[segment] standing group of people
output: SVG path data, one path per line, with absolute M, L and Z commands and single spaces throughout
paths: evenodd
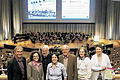
M 62 52 L 63 54 L 59 56 L 57 54 L 53 53 L 49 53 L 49 47 L 46 45 L 45 44 L 42 48 L 42 54 L 38 54 L 40 53 L 36 51 L 32 52 L 31 56 L 30 57 L 30 61 L 27 65 L 26 62 L 26 60 L 22 55 L 23 48 L 19 46 L 15 47 L 14 52 L 14 58 L 10 61 L 8 63 L 8 80 L 97 80 L 100 74 L 102 75 L 102 79 L 100 80 L 104 80 L 104 73 L 106 69 L 106 68 L 111 67 L 110 61 L 108 56 L 106 54 L 102 53 L 102 49 L 100 46 L 96 46 L 96 54 L 92 56 L 91 60 L 87 55 L 87 52 L 85 48 L 83 47 L 80 48 L 79 51 L 78 55 L 70 54 L 70 49 L 68 45 L 63 45 L 62 50 Z

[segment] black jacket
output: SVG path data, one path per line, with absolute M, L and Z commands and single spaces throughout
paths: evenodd
M 51 57 L 51 53 L 49 53 L 45 58 L 42 54 L 42 61 L 44 74 L 44 80 L 46 80 L 46 73 L 48 64 L 52 62 Z
M 7 71 L 8 69 L 8 80 L 22 80 L 22 72 L 17 61 L 15 57 L 9 61 L 8 64 Z M 25 79 L 23 80 L 27 80 L 27 76 L 26 65 L 26 60 L 23 56 L 22 59 L 22 60 L 24 67 L 24 75 Z

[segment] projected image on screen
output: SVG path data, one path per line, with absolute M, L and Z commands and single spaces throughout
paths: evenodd
M 95 0 L 20 0 L 21 2 L 21 4 L 22 16 L 23 14 L 22 19 L 23 23 L 30 23 L 28 22 L 33 23 L 95 23 Z
M 62 0 L 62 19 L 89 19 L 90 7 L 90 0 Z
M 56 19 L 56 0 L 28 0 L 28 19 Z

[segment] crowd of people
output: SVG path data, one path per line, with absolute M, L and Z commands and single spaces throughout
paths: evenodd
M 32 42 L 33 43 L 35 43 L 37 41 L 41 43 L 45 43 L 45 45 L 56 44 L 61 44 L 74 43 L 76 41 L 81 42 L 85 40 L 87 41 L 90 36 L 91 38 L 92 34 L 93 33 L 89 34 L 82 33 L 78 32 L 80 33 L 76 32 L 77 33 L 69 32 L 70 33 L 64 32 L 42 32 L 44 33 L 36 32 L 38 33 L 32 32 L 28 32 L 30 33 L 25 32 L 24 34 L 14 36 L 14 39 L 13 39 L 16 44 L 18 38 L 19 39 L 23 39 L 24 38 L 26 40 L 30 39 Z
M 62 54 L 60 55 L 58 55 L 54 53 L 50 53 L 49 51 L 49 47 L 48 45 L 44 45 L 42 48 L 42 52 L 40 54 L 38 51 L 34 51 L 31 53 L 30 60 L 30 61 L 27 65 L 26 60 L 22 55 L 23 48 L 19 46 L 16 46 L 14 50 L 14 58 L 9 61 L 8 64 L 7 68 L 8 76 L 8 80 L 98 80 L 98 79 L 101 74 L 101 80 L 104 80 L 105 70 L 112 67 L 110 63 L 110 59 L 109 59 L 108 55 L 104 54 L 102 51 L 102 47 L 100 46 L 96 46 L 96 53 L 90 58 L 87 53 L 87 51 L 85 47 L 81 47 L 79 50 L 78 54 L 74 55 L 75 54 L 70 54 L 70 49 L 68 45 L 63 45 L 62 48 Z

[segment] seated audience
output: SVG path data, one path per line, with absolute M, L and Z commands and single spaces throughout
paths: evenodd
M 81 33 L 75 32 L 77 33 L 68 32 L 70 33 L 64 32 L 66 33 L 60 32 L 47 32 L 39 33 L 41 32 L 33 33 L 35 32 L 30 32 L 29 34 L 28 32 L 31 42 L 32 40 L 33 45 L 36 41 L 39 41 L 41 43 L 45 43 L 45 45 L 53 44 L 51 45 L 58 44 L 67 44 L 72 42 L 73 43 L 77 41 L 77 42 L 81 42 L 85 40 L 87 41 L 90 36 L 88 35 L 90 34 Z

